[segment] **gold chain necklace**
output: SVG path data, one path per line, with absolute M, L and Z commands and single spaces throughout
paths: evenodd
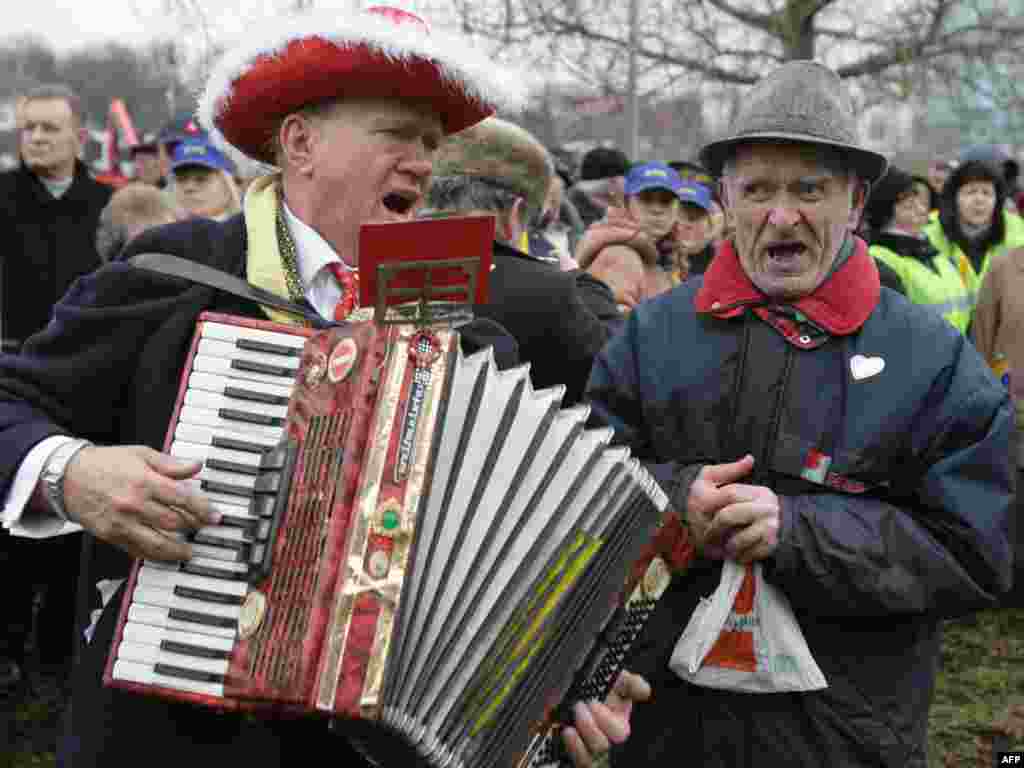
M 291 300 L 297 303 L 302 303 L 305 299 L 305 292 L 299 276 L 295 243 L 285 218 L 283 207 L 284 203 L 279 191 L 275 225 L 282 266 Z

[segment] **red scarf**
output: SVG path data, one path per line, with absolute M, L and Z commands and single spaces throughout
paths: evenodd
M 787 314 L 800 314 L 831 335 L 848 335 L 857 331 L 876 307 L 880 296 L 880 286 L 878 270 L 863 240 L 854 236 L 854 252 L 814 292 L 793 302 L 780 305 L 773 302 L 754 285 L 744 270 L 731 242 L 721 244 L 705 275 L 703 283 L 694 300 L 695 310 L 721 318 L 735 317 L 752 308 L 762 317 L 778 328 L 778 324 L 765 315 L 775 315 L 771 308 L 790 310 Z M 792 336 L 780 327 L 787 339 L 798 346 L 810 348 L 819 344 L 801 343 L 804 336 L 797 332 Z

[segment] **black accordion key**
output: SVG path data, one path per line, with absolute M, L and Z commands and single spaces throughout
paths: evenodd
M 227 629 L 237 629 L 237 622 L 233 619 L 205 614 L 194 611 L 172 608 L 168 610 L 168 618 L 172 620 Z
M 181 585 L 178 585 L 173 588 L 173 594 L 179 597 L 226 605 L 242 605 L 244 602 L 244 598 L 239 596 L 214 592 Z
M 206 659 L 223 660 L 229 659 L 231 655 L 230 651 L 225 651 L 217 649 L 209 648 L 167 640 L 163 640 L 159 645 L 160 649 L 166 652 Z
M 223 392 L 224 395 L 235 399 L 271 405 L 286 406 L 289 404 L 289 398 L 283 396 L 254 391 L 232 386 L 226 386 Z
M 175 677 L 199 682 L 212 683 L 224 683 L 224 675 L 222 675 L 195 670 L 162 663 L 156 663 L 153 668 L 154 673 L 169 677 Z
M 239 349 L 269 354 L 274 354 L 291 357 L 299 357 L 303 349 L 296 347 L 285 346 L 249 339 L 239 339 L 235 342 L 235 346 Z

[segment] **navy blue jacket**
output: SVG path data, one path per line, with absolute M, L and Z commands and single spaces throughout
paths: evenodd
M 653 681 L 654 699 L 635 710 L 633 732 L 617 762 L 627 765 L 679 765 L 680 758 L 699 766 L 924 766 L 927 716 L 939 652 L 941 620 L 993 605 L 1010 580 L 1009 516 L 1012 508 L 1012 474 L 1008 460 L 1013 420 L 1008 398 L 970 344 L 941 318 L 912 305 L 887 288 L 861 330 L 812 350 L 798 348 L 750 312 L 728 319 L 697 313 L 693 303 L 703 279 L 698 277 L 632 311 L 625 328 L 596 359 L 588 390 L 596 417 L 616 427 L 617 438 L 660 470 L 675 508 L 685 510 L 688 490 L 701 466 L 755 455 L 754 483 L 771 486 L 780 497 L 782 512 L 779 548 L 764 563 L 765 576 L 788 596 L 813 654 L 830 685 L 824 691 L 802 694 L 741 694 L 699 688 L 680 681 L 667 667 L 673 648 L 699 599 L 712 593 L 719 582 L 721 563 L 700 560 L 671 586 L 636 647 L 629 666 Z M 801 475 L 811 450 L 831 456 L 835 481 L 826 486 Z M 855 355 L 884 359 L 884 368 L 872 377 L 854 380 L 850 361 Z

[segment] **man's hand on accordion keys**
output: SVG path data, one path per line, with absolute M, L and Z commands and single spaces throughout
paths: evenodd
M 202 468 L 202 461 L 184 461 L 143 446 L 91 447 L 83 448 L 68 464 L 63 481 L 64 505 L 69 519 L 80 524 L 97 538 L 109 542 L 137 557 L 168 561 L 189 559 L 191 550 L 190 545 L 176 536 L 178 532 L 218 523 L 220 515 L 201 491 L 183 481 L 196 475 Z
M 630 719 L 633 703 L 647 700 L 651 694 L 651 687 L 641 676 L 622 670 L 605 701 L 578 702 L 574 707 L 574 725 L 562 731 L 563 742 L 574 765 L 580 768 L 591 768 L 598 765 L 614 744 L 621 744 L 628 738 L 630 731 Z

